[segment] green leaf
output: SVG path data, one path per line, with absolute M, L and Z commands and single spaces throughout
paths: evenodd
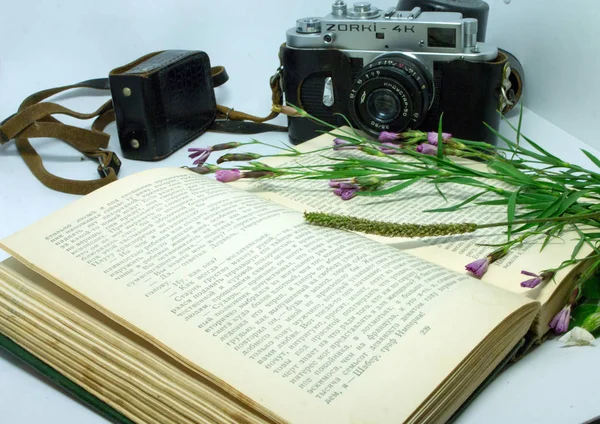
M 546 236 L 542 245 L 540 249 L 540 252 L 544 250 L 544 249 L 547 245 L 554 237 L 559 237 L 562 232 L 564 227 L 564 223 L 559 223 L 554 227 L 547 232 Z
M 561 197 L 557 199 L 549 207 L 538 214 L 523 214 L 533 218 L 548 218 L 554 216 L 556 212 L 566 197 L 566 193 L 563 193 Z M 527 229 L 532 227 L 536 227 L 540 228 L 547 224 L 532 223 L 530 224 L 526 224 L 513 231 L 516 232 L 521 232 Z
M 516 208 L 516 202 L 518 194 L 518 191 L 513 191 L 515 192 L 512 192 L 508 200 L 507 211 L 507 221 L 511 223 L 514 219 Z M 511 238 L 511 236 L 512 224 L 507 225 L 507 235 L 509 242 Z
M 434 184 L 436 190 L 441 197 L 447 202 L 448 200 L 444 193 L 441 190 L 438 184 Z
M 571 255 L 571 259 L 576 259 L 577 256 L 579 252 L 585 243 L 585 238 L 583 237 L 581 237 L 577 244 L 574 248 Z
M 582 197 L 592 192 L 592 190 L 579 190 L 571 192 L 563 202 L 557 212 L 557 215 L 560 216 L 566 211 Z
M 482 195 L 486 194 L 486 192 L 484 191 L 470 197 L 464 201 L 460 203 L 450 207 L 444 208 L 432 209 L 428 210 L 424 210 L 424 212 L 450 212 L 455 211 L 459 209 L 465 205 L 471 202 L 476 199 Z
M 335 134 L 335 137 L 345 141 L 348 141 L 356 145 L 366 144 L 364 142 L 364 141 L 359 138 L 343 134 Z
M 524 108 L 523 103 L 521 103 L 520 108 L 518 124 L 517 129 L 517 134 L 516 143 L 518 147 L 520 145 L 520 141 L 522 124 L 523 112 Z
M 584 154 L 598 167 L 600 168 L 600 160 L 594 155 L 587 151 L 583 149 L 581 149 Z
M 569 329 L 571 329 L 576 326 L 582 327 L 581 326 L 586 318 L 593 313 L 600 312 L 600 308 L 597 303 L 584 303 L 574 308 L 571 313 L 571 319 Z
M 495 135 L 505 142 L 509 146 L 513 149 L 519 154 L 524 154 L 528 156 L 536 159 L 544 163 L 548 163 L 548 157 L 543 155 L 538 154 L 534 152 L 519 146 L 500 133 L 488 124 L 484 122 L 484 125 Z M 557 159 L 551 163 L 558 164 L 563 162 Z M 514 130 L 514 126 L 509 123 L 509 124 Z
M 415 178 L 405 182 L 383 190 L 371 191 L 359 191 L 356 195 L 363 196 L 381 196 L 391 194 L 401 190 L 419 181 L 419 178 Z
M 356 131 L 353 125 L 348 118 L 344 115 L 340 113 L 336 113 L 333 115 L 336 115 L 341 116 L 344 121 L 346 122 L 347 126 L 348 126 L 352 129 L 353 133 L 357 136 L 359 136 L 359 135 Z
M 476 205 L 490 205 L 494 206 L 499 205 L 507 205 L 508 201 L 507 199 L 496 199 L 498 200 L 493 200 L 478 202 L 476 202 Z
M 444 157 L 444 149 L 442 133 L 442 125 L 443 115 L 444 113 L 442 112 L 439 119 L 438 128 L 438 138 L 437 155 L 436 155 L 438 159 L 443 159 Z
M 495 161 L 493 161 L 487 165 L 495 171 L 499 173 L 504 175 L 509 176 L 515 179 L 517 184 L 535 184 L 535 181 L 529 176 L 520 171 L 515 167 L 507 163 Z
M 522 137 L 532 146 L 537 150 L 542 153 L 546 156 L 546 161 L 548 161 L 548 158 L 552 158 L 556 161 L 562 162 L 559 158 L 553 155 L 534 142 L 530 139 L 524 136 Z
M 584 281 L 582 288 L 582 296 L 592 300 L 599 301 L 600 299 L 600 275 L 596 275 Z
M 473 186 L 477 187 L 486 188 L 490 188 L 490 186 L 481 181 L 472 178 L 466 177 L 449 177 L 439 177 L 432 181 L 435 183 L 454 183 Z

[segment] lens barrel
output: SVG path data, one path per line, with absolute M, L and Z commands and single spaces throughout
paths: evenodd
M 394 55 L 381 56 L 363 68 L 354 82 L 350 94 L 350 114 L 352 119 L 360 128 L 369 133 L 376 136 L 383 131 L 400 132 L 408 128 L 417 128 L 422 121 L 433 100 L 433 81 L 430 72 L 419 61 L 408 56 Z

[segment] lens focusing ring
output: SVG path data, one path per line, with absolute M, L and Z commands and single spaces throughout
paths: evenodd
M 361 128 L 371 134 L 376 136 L 382 131 L 400 132 L 408 128 L 417 128 L 423 121 L 433 99 L 433 83 L 428 70 L 410 57 L 395 55 L 387 55 L 377 59 L 365 67 L 356 79 L 350 93 L 350 114 L 353 121 Z M 379 118 L 373 113 L 374 109 L 369 110 L 367 99 L 371 99 L 375 92 L 382 92 L 379 90 L 388 90 L 398 96 L 400 109 L 393 120 Z

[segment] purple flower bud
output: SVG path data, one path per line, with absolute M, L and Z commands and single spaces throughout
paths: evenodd
M 542 281 L 543 280 L 542 276 L 540 276 L 534 273 L 527 271 L 523 270 L 522 269 L 521 274 L 533 277 L 535 277 L 524 281 L 520 282 L 520 286 L 526 288 L 534 288 L 538 286 Z
M 436 132 L 428 132 L 427 137 L 428 143 L 432 145 L 437 146 L 438 144 L 438 133 Z M 446 141 L 453 136 L 449 133 L 442 133 L 442 141 Z
M 334 194 L 341 197 L 343 201 L 344 200 L 348 200 L 356 196 L 356 195 L 360 189 L 359 185 L 341 182 L 334 191 Z
M 216 179 L 221 182 L 231 182 L 239 180 L 241 178 L 241 174 L 239 170 L 240 169 L 232 169 L 230 170 L 217 170 L 215 173 Z
M 192 163 L 195 165 L 203 165 L 209 157 L 211 152 L 209 151 L 205 151 L 197 154 L 200 156 Z M 196 155 L 196 153 L 193 154 Z M 192 157 L 192 155 L 189 156 Z
M 228 153 L 218 158 L 216 162 L 219 164 L 226 162 L 239 161 L 249 161 L 261 158 L 262 157 L 260 154 L 250 153 Z
M 466 270 L 478 277 L 482 277 L 487 270 L 490 263 L 489 257 L 479 259 L 473 262 L 472 262 L 465 266 Z
M 210 155 L 212 151 L 212 147 L 208 146 L 210 147 L 203 148 L 205 147 L 199 148 L 189 148 L 188 151 L 192 153 L 188 157 L 192 159 L 197 158 L 193 163 L 195 165 L 200 165 L 204 164 Z
M 206 148 L 188 148 L 188 152 L 192 152 L 191 153 L 189 156 L 189 158 L 195 158 L 199 156 L 203 153 L 209 152 L 213 151 L 212 150 L 211 146 Z
M 399 138 L 399 134 L 397 133 L 385 131 L 381 132 L 378 138 L 379 141 L 384 142 L 391 142 L 398 139 Z
M 190 168 L 190 170 L 196 173 L 204 175 L 204 174 L 208 174 L 214 171 L 210 167 L 204 166 L 196 166 L 198 167 Z
M 383 142 L 385 143 L 381 143 L 381 147 L 379 149 L 381 152 L 390 155 L 394 154 L 398 154 L 400 153 L 397 145 L 393 143 L 389 142 Z
M 425 155 L 429 155 L 433 156 L 437 155 L 437 146 L 432 145 L 427 143 L 422 143 L 417 146 L 416 151 Z
M 356 196 L 358 192 L 358 189 L 346 189 L 348 190 L 343 190 L 341 197 L 342 200 L 349 200 Z
M 571 305 L 569 304 L 559 311 L 551 321 L 549 324 L 549 327 L 554 330 L 555 333 L 559 334 L 563 333 L 567 331 L 569 326 L 571 310 Z
M 343 179 L 333 179 L 329 181 L 329 186 L 333 188 L 338 188 L 342 185 L 340 184 L 351 184 L 355 181 L 351 178 L 345 178 Z
M 226 142 L 228 143 L 223 143 L 215 145 L 211 147 L 211 151 L 219 151 L 231 149 L 238 147 L 242 145 L 242 143 L 236 142 Z
M 346 189 L 342 188 L 339 188 L 334 191 L 335 194 L 341 197 L 342 200 L 349 200 L 356 196 L 356 195 L 358 191 L 358 187 L 356 188 L 350 188 Z
M 271 171 L 249 171 L 242 173 L 241 177 L 244 178 L 258 179 L 259 178 L 267 178 L 274 177 L 275 173 Z
M 336 150 L 349 150 L 356 149 L 359 147 L 357 146 L 352 144 L 351 142 L 337 138 L 333 139 L 334 145 L 333 149 Z
M 538 275 L 534 273 L 525 270 L 521 270 L 521 274 L 529 276 L 534 278 L 529 279 L 524 281 L 520 283 L 521 287 L 531 288 L 535 288 L 540 284 L 548 281 L 554 277 L 555 272 L 551 270 L 547 270 L 542 272 Z

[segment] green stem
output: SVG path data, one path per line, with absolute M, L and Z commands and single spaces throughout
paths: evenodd
M 527 224 L 531 224 L 553 222 L 565 222 L 577 220 L 589 219 L 596 218 L 600 218 L 600 212 L 593 212 L 595 213 L 557 217 L 546 218 L 530 219 L 516 220 L 508 222 L 493 223 L 487 224 L 478 224 L 477 227 L 478 229 L 495 227 L 512 225 Z

